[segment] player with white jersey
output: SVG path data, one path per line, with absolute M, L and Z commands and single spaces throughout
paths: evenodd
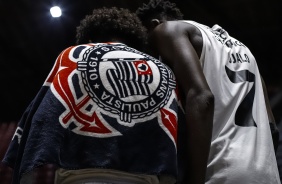
M 198 184 L 242 184 L 280 184 L 270 124 L 275 127 L 274 120 L 265 91 L 265 87 L 259 72 L 255 58 L 250 51 L 243 43 L 232 37 L 222 28 L 216 25 L 211 28 L 193 21 L 182 20 L 183 16 L 179 9 L 172 2 L 159 0 L 151 0 L 150 2 L 137 10 L 138 15 L 148 29 L 151 46 L 155 55 L 160 55 L 163 61 L 169 65 L 175 73 L 186 98 L 186 105 L 187 137 L 186 156 L 182 156 L 182 161 L 187 162 L 179 182 Z M 210 107 L 212 96 L 214 100 L 214 109 L 212 115 L 205 113 L 204 109 Z

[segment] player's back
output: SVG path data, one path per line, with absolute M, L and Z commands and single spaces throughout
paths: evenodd
M 120 43 L 102 43 L 98 44 L 87 44 L 70 47 L 64 50 L 58 57 L 52 70 L 38 94 L 19 123 L 18 132 L 29 136 L 22 136 L 20 141 L 13 139 L 8 152 L 3 161 L 13 165 L 17 159 L 16 155 L 22 155 L 20 162 L 16 161 L 16 167 L 20 168 L 18 175 L 31 171 L 39 165 L 50 163 L 55 164 L 62 169 L 57 171 L 57 182 L 80 180 L 82 176 L 88 181 L 104 183 L 140 183 L 139 176 L 147 181 L 151 179 L 163 182 L 174 183 L 177 175 L 176 144 L 178 117 L 179 110 L 175 78 L 173 72 L 158 60 L 144 53 Z

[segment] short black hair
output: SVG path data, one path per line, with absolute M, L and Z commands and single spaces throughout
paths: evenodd
M 87 15 L 84 19 L 82 19 L 79 25 L 76 30 L 76 44 L 82 44 L 89 43 L 90 39 L 93 42 L 109 42 L 117 40 L 122 41 L 129 46 L 138 49 L 142 50 L 144 46 L 146 39 L 146 28 L 142 24 L 140 20 L 135 13 L 130 12 L 128 9 L 113 7 L 109 8 L 105 8 L 94 9 L 91 15 Z
M 138 8 L 136 12 L 137 16 L 138 16 L 145 26 L 145 27 L 149 27 L 149 26 L 151 19 L 156 18 L 162 20 L 179 20 L 183 19 L 183 15 L 180 10 L 181 9 L 177 8 L 176 4 L 169 1 L 163 0 L 149 0 L 151 1 L 147 4 L 143 4 L 143 7 Z

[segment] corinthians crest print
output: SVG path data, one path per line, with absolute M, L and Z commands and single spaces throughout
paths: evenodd
M 115 123 L 128 127 L 132 127 L 137 123 L 143 123 L 149 120 L 156 119 L 161 127 L 175 143 L 177 124 L 177 117 L 175 109 L 171 108 L 173 102 L 177 101 L 175 92 L 176 82 L 173 74 L 164 64 L 150 56 L 122 44 L 97 44 L 96 46 L 88 45 L 70 48 L 67 54 L 68 58 L 63 58 L 63 56 L 57 60 L 58 70 L 51 86 L 52 91 L 67 110 L 60 116 L 60 123 L 66 128 L 72 124 L 77 127 L 71 130 L 78 134 L 96 137 L 101 137 L 122 136 L 122 133 L 114 129 L 110 124 L 114 122 L 108 122 L 105 117 L 108 117 L 116 119 Z

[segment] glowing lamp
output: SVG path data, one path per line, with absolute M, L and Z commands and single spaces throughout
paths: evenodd
M 50 8 L 50 12 L 53 18 L 54 17 L 60 17 L 62 14 L 61 8 L 57 6 L 52 6 L 54 7 Z

